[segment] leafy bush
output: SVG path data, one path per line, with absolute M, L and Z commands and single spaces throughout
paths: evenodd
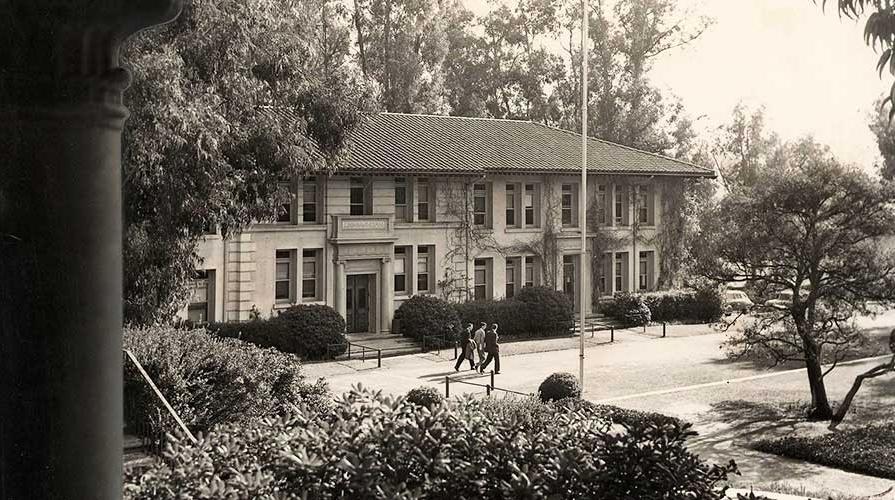
M 565 293 L 545 287 L 524 287 L 513 299 L 525 303 L 530 333 L 537 336 L 567 335 L 575 323 L 573 303 Z
M 438 390 L 430 386 L 421 386 L 410 390 L 407 395 L 406 400 L 411 403 L 424 407 L 430 407 L 443 403 L 444 398 Z
M 394 319 L 400 326 L 400 333 L 404 336 L 420 339 L 425 336 L 445 334 L 452 341 L 455 334 L 460 328 L 457 313 L 449 303 L 436 297 L 424 295 L 416 295 L 403 303 L 395 313 Z
M 616 292 L 613 297 L 613 301 L 604 313 L 628 326 L 639 326 L 648 324 L 651 320 L 650 308 L 646 305 L 642 296 L 628 292 Z
M 472 323 L 476 329 L 482 321 L 490 324 L 497 323 L 499 327 L 499 333 L 501 337 L 528 335 L 531 329 L 527 305 L 514 299 L 504 299 L 496 301 L 490 300 L 453 304 L 462 325 Z
M 581 394 L 581 388 L 576 377 L 570 373 L 560 372 L 550 374 L 540 385 L 538 391 L 539 396 L 542 401 L 555 401 L 567 398 L 580 398 Z
M 786 436 L 781 438 L 757 441 L 753 446 L 756 450 L 798 459 L 860 473 L 891 479 L 895 479 L 895 423 L 889 423 L 874 425 L 817 436 L 809 437 Z
M 326 386 L 322 380 L 313 385 L 305 383 L 298 358 L 272 349 L 262 349 L 239 340 L 215 338 L 202 329 L 189 331 L 157 327 L 153 328 L 124 329 L 123 346 L 131 351 L 161 392 L 191 431 L 204 431 L 223 423 L 248 423 L 262 417 L 279 414 L 295 404 L 307 404 L 319 411 L 325 411 L 329 403 Z M 157 401 L 155 395 L 131 362 L 125 362 L 124 391 L 127 403 L 126 425 L 134 430 L 147 423 L 153 435 L 160 435 L 175 428 Z
M 327 354 L 336 355 L 342 354 L 347 348 L 345 333 L 346 325 L 342 316 L 331 307 L 324 305 L 296 305 L 282 311 L 276 316 L 268 320 L 259 319 L 243 323 L 217 323 L 209 325 L 209 330 L 221 337 L 238 338 L 261 347 L 273 347 L 282 352 L 297 354 L 306 359 L 323 359 Z
M 655 292 L 643 295 L 644 300 L 650 310 L 653 321 L 667 322 L 680 321 L 706 323 L 717 321 L 722 316 L 722 301 L 720 293 L 716 288 L 705 287 L 695 291 L 679 291 Z
M 422 413 L 414 404 L 357 389 L 342 398 L 333 413 L 321 419 L 303 409 L 288 418 L 268 420 L 247 426 L 229 426 L 210 432 L 197 447 L 176 441 L 162 460 L 149 466 L 145 473 L 126 472 L 125 499 L 223 498 L 291 499 L 306 498 L 541 498 L 545 497 L 635 499 L 722 499 L 723 493 L 719 485 L 736 466 L 708 466 L 685 448 L 685 440 L 693 434 L 688 425 L 633 424 L 622 432 L 611 432 L 608 424 L 583 408 L 572 412 L 546 404 L 536 409 L 533 402 L 509 403 L 468 399 L 448 402 Z
M 575 397 L 555 401 L 555 405 L 572 411 L 583 408 L 592 414 L 607 421 L 626 426 L 634 426 L 650 424 L 658 426 L 664 426 L 668 425 L 679 426 L 686 424 L 678 418 L 658 413 L 633 410 L 610 405 L 598 404 Z

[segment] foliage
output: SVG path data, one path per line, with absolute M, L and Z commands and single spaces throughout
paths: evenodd
M 227 423 L 249 423 L 267 416 L 278 415 L 294 404 L 308 404 L 315 412 L 326 411 L 329 399 L 326 386 L 322 379 L 313 384 L 305 382 L 298 359 L 294 356 L 280 353 L 272 349 L 263 349 L 232 339 L 216 339 L 203 330 L 182 331 L 170 328 L 150 327 L 124 330 L 123 346 L 132 352 L 161 392 L 191 431 L 206 431 L 216 425 Z M 125 362 L 124 400 L 129 401 L 125 424 L 135 428 L 148 423 L 154 436 L 175 430 L 174 423 L 157 403 L 156 397 L 143 378 L 130 362 Z
M 878 165 L 879 171 L 882 177 L 890 181 L 895 180 L 895 129 L 893 129 L 889 116 L 882 104 L 882 99 L 878 99 L 874 106 L 875 111 L 870 117 L 869 128 L 874 135 L 877 143 L 878 149 L 882 158 L 882 164 Z
M 617 424 L 628 427 L 634 427 L 642 425 L 671 426 L 682 426 L 687 425 L 678 418 L 658 413 L 640 411 L 609 405 L 593 403 L 584 399 L 574 397 L 555 401 L 556 405 L 572 411 L 583 408 L 595 417 Z
M 527 304 L 515 299 L 476 301 L 452 304 L 457 313 L 461 324 L 465 325 L 471 323 L 477 328 L 482 321 L 488 324 L 498 323 L 499 327 L 498 333 L 503 338 L 509 336 L 521 336 L 526 335 L 541 336 L 543 332 L 532 330 L 531 319 Z
M 546 406 L 538 412 L 530 400 L 521 403 L 467 400 L 453 401 L 425 410 L 404 401 L 357 389 L 343 396 L 332 415 L 320 417 L 302 409 L 291 416 L 242 427 L 229 425 L 207 434 L 197 447 L 175 441 L 163 460 L 150 466 L 144 473 L 129 472 L 125 479 L 125 499 L 222 498 L 293 499 L 306 498 L 539 498 L 546 497 L 639 499 L 644 498 L 669 499 L 676 498 L 723 499 L 721 483 L 736 466 L 708 466 L 685 448 L 685 440 L 693 434 L 688 425 L 658 425 L 651 423 L 632 425 L 622 432 L 609 432 L 607 424 L 584 408 L 572 411 Z
M 425 336 L 440 335 L 444 334 L 449 338 L 453 338 L 453 334 L 460 329 L 459 319 L 456 312 L 450 303 L 436 297 L 425 295 L 416 295 L 403 303 L 395 313 L 394 320 L 399 325 L 400 333 L 405 336 L 420 340 Z
M 722 315 L 722 303 L 721 296 L 717 288 L 711 287 L 705 287 L 695 291 L 683 291 L 679 290 L 663 292 L 648 293 L 643 295 L 644 301 L 650 310 L 652 321 L 662 322 L 687 321 L 702 323 L 711 323 L 720 319 Z
M 701 232 L 694 245 L 699 251 L 699 275 L 722 282 L 741 281 L 760 284 L 762 288 L 791 291 L 794 300 L 784 311 L 771 310 L 752 321 L 733 344 L 745 353 L 756 349 L 765 351 L 780 361 L 797 360 L 805 362 L 812 394 L 813 418 L 830 419 L 832 414 L 823 383 L 822 363 L 838 363 L 858 339 L 849 321 L 856 313 L 870 313 L 869 300 L 891 305 L 895 296 L 895 254 L 886 247 L 895 227 L 895 187 L 882 183 L 855 169 L 842 166 L 825 149 L 808 140 L 790 148 L 782 162 L 762 172 L 751 189 L 736 192 L 708 211 L 701 221 Z
M 754 185 L 763 171 L 781 160 L 777 157 L 783 152 L 783 144 L 775 133 L 767 130 L 765 122 L 765 108 L 750 109 L 740 101 L 733 109 L 731 121 L 720 128 L 720 136 L 716 139 L 712 149 L 712 154 L 721 174 L 722 180 L 729 191 L 737 191 Z
M 574 308 L 568 296 L 563 292 L 544 287 L 523 287 L 513 299 L 526 304 L 528 321 L 530 332 L 544 336 L 555 336 L 567 334 L 574 325 Z
M 616 292 L 613 296 L 613 300 L 603 306 L 603 313 L 622 322 L 628 326 L 641 326 L 649 324 L 651 320 L 651 314 L 650 309 L 646 304 L 642 295 L 625 292 Z
M 890 423 L 868 426 L 810 437 L 788 436 L 758 441 L 753 446 L 756 450 L 843 469 L 849 471 L 891 479 L 895 479 L 895 423 Z
M 132 37 L 123 51 L 124 62 L 130 67 L 133 81 L 127 94 L 130 113 L 123 136 L 123 154 L 125 317 L 128 322 L 150 324 L 169 321 L 188 298 L 188 285 L 198 261 L 195 245 L 207 233 L 218 229 L 224 237 L 238 231 L 255 221 L 271 220 L 288 195 L 277 182 L 307 172 L 333 169 L 344 156 L 348 134 L 372 107 L 372 90 L 347 67 L 348 48 L 344 18 L 336 15 L 331 1 L 252 0 L 220 3 L 209 0 L 189 0 L 176 21 Z
M 347 347 L 345 334 L 346 326 L 344 319 L 331 307 L 324 305 L 306 305 L 302 304 L 290 307 L 268 320 L 261 319 L 243 323 L 216 323 L 209 325 L 208 330 L 221 337 L 236 338 L 263 347 L 272 347 L 282 352 L 296 354 L 306 359 L 320 359 L 330 355 L 338 355 L 344 352 Z
M 541 400 L 546 402 L 553 401 L 558 401 L 567 398 L 580 398 L 581 394 L 581 388 L 576 377 L 570 373 L 562 372 L 556 372 L 547 377 L 539 386 L 538 393 Z
M 429 408 L 441 404 L 444 400 L 444 396 L 442 396 L 439 390 L 430 386 L 421 386 L 410 390 L 407 394 L 406 399 L 409 402 L 419 406 Z

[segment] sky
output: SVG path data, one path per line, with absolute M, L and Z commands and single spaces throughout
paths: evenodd
M 692 8 L 716 21 L 701 37 L 685 48 L 668 55 L 656 63 L 652 76 L 654 83 L 669 90 L 681 98 L 689 114 L 694 117 L 705 116 L 698 121 L 701 127 L 712 127 L 726 122 L 738 101 L 754 107 L 764 105 L 768 127 L 785 139 L 794 139 L 811 134 L 820 142 L 829 145 L 839 159 L 870 170 L 879 157 L 874 137 L 866 125 L 874 100 L 889 89 L 893 79 L 886 72 L 881 80 L 875 70 L 878 57 L 863 41 L 863 23 L 841 18 L 831 9 L 825 13 L 809 0 L 696 0 Z
M 651 77 L 654 84 L 680 97 L 689 115 L 694 118 L 698 129 L 709 131 L 729 122 L 733 108 L 741 101 L 752 108 L 764 105 L 767 126 L 787 141 L 810 135 L 830 147 L 839 159 L 872 171 L 879 155 L 873 134 L 868 129 L 868 116 L 877 97 L 889 90 L 893 78 L 885 73 L 881 80 L 875 70 L 878 57 L 863 41 L 863 23 L 839 17 L 835 9 L 836 0 L 829 0 L 826 14 L 810 0 L 676 0 L 683 10 L 715 20 L 702 36 L 685 47 L 664 53 L 656 62 Z M 485 0 L 465 0 L 466 6 L 477 14 L 486 13 L 489 7 Z

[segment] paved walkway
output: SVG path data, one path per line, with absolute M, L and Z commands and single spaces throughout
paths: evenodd
M 739 464 L 743 475 L 732 479 L 731 485 L 757 487 L 781 480 L 796 486 L 802 483 L 810 490 L 822 489 L 866 495 L 881 493 L 895 483 L 749 450 L 745 445 L 757 438 L 799 432 L 826 433 L 823 424 L 811 424 L 792 417 L 793 412 L 780 411 L 780 407 L 810 398 L 804 370 L 764 370 L 750 363 L 728 361 L 720 347 L 726 335 L 704 325 L 668 326 L 665 338 L 661 338 L 661 327 L 616 331 L 615 343 L 608 343 L 608 331 L 586 339 L 585 387 L 583 397 L 593 401 L 608 401 L 619 406 L 659 412 L 680 417 L 693 423 L 700 435 L 691 442 L 691 449 L 709 461 L 725 463 L 732 458 Z M 375 361 L 320 364 L 306 366 L 307 376 L 325 376 L 334 392 L 344 392 L 357 382 L 389 393 L 402 394 L 419 385 L 432 385 L 444 389 L 445 377 L 486 384 L 489 377 L 469 371 L 453 372 L 452 349 L 440 354 L 415 355 L 384 359 L 382 369 L 376 369 Z M 578 372 L 578 338 L 545 340 L 501 345 L 502 373 L 496 376 L 496 386 L 523 392 L 535 392 L 542 380 L 555 371 Z M 885 377 L 867 381 L 856 399 L 859 409 L 885 408 L 895 404 L 895 380 Z M 829 394 L 833 400 L 843 397 L 855 375 L 873 365 L 874 361 L 862 361 L 835 368 L 825 379 Z M 860 326 L 888 331 L 895 322 L 895 312 L 873 319 L 863 320 Z M 485 392 L 483 388 L 453 382 L 450 395 Z

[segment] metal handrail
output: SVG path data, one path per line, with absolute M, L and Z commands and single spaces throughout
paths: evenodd
M 145 370 L 131 351 L 127 349 L 122 349 L 127 358 L 133 363 L 145 381 L 150 387 L 169 414 L 174 419 L 178 426 L 190 440 L 194 445 L 199 442 L 190 431 L 177 413 L 154 383 Z
M 377 367 L 381 368 L 382 353 L 383 349 L 370 347 L 357 343 L 346 341 L 346 342 L 330 344 L 327 347 L 327 354 L 329 358 L 333 347 L 339 346 L 339 347 L 347 345 L 347 359 L 351 360 L 351 347 L 353 346 L 361 348 L 361 355 L 362 363 L 366 361 L 366 350 L 375 351 L 377 354 Z M 332 356 L 333 360 L 336 357 Z
M 445 376 L 445 397 L 450 397 L 450 383 L 458 383 L 480 387 L 484 387 L 486 390 L 486 395 L 490 396 L 493 391 L 499 391 L 525 396 L 534 396 L 534 393 L 525 393 L 497 387 L 494 384 L 494 377 L 495 373 L 492 369 L 490 372 L 490 384 L 482 384 L 461 380 L 451 379 L 450 376 Z

